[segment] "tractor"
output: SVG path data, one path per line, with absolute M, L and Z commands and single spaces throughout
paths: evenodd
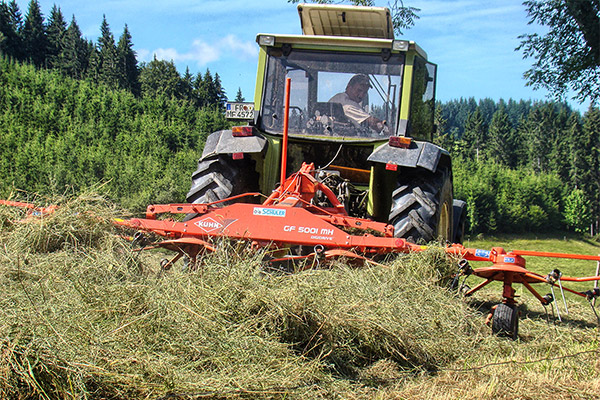
M 332 190 L 349 215 L 394 225 L 394 236 L 416 242 L 439 240 L 461 243 L 464 230 L 465 202 L 453 199 L 452 166 L 449 152 L 433 143 L 436 75 L 437 66 L 428 61 L 427 55 L 415 42 L 395 39 L 390 12 L 387 8 L 310 4 L 300 4 L 298 8 L 302 29 L 302 35 L 257 34 L 259 54 L 254 104 L 228 104 L 232 116 L 247 119 L 247 124 L 212 133 L 208 137 L 187 197 L 188 203 L 215 203 L 246 192 L 261 192 L 267 196 L 279 185 L 284 127 L 288 133 L 286 171 L 297 171 L 304 162 L 315 164 L 315 178 Z M 327 207 L 329 198 L 318 192 L 312 202 L 318 207 Z M 288 113 L 285 113 L 286 84 L 290 79 Z M 362 88 L 361 96 L 351 95 L 358 91 L 357 84 Z M 230 204 L 236 199 L 218 204 Z

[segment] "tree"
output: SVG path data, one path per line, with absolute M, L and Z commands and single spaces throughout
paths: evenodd
M 390 9 L 391 17 L 395 32 L 399 35 L 403 34 L 403 29 L 409 29 L 414 26 L 415 20 L 420 18 L 417 14 L 420 10 L 419 8 L 405 6 L 403 0 L 389 0 L 386 6 Z M 375 6 L 375 0 L 346 0 L 351 4 L 363 6 Z M 333 3 L 333 0 L 309 0 L 315 3 L 326 4 Z M 289 3 L 299 3 L 301 0 L 288 0 Z
M 48 43 L 46 33 L 46 29 L 39 4 L 37 0 L 31 0 L 25 20 L 22 32 L 25 55 L 25 59 L 29 59 L 38 67 L 45 66 L 48 50 Z
M 117 63 L 119 82 L 119 86 L 124 89 L 128 90 L 138 97 L 140 95 L 139 70 L 136 56 L 128 29 L 127 25 L 125 25 L 124 30 L 118 42 L 116 50 L 117 56 Z
M 504 107 L 500 107 L 493 116 L 489 128 L 489 143 L 488 145 L 490 158 L 502 165 L 509 167 L 515 167 L 518 161 L 515 156 L 514 149 L 518 146 L 522 144 L 516 132 L 511 125 L 508 116 Z
M 239 87 L 235 98 L 235 102 L 244 102 L 245 100 L 244 96 L 243 95 L 240 87 Z
M 107 22 L 105 15 L 104 14 L 101 26 L 101 35 L 98 39 L 98 79 L 112 88 L 118 88 L 120 80 L 119 76 L 117 55 L 117 51 L 113 35 Z
M 64 50 L 67 26 L 60 8 L 54 5 L 51 11 L 46 31 L 47 32 L 48 46 L 48 65 L 53 68 L 61 68 L 60 63 L 62 61 L 60 55 Z
M 567 226 L 579 233 L 583 233 L 586 232 L 592 221 L 591 208 L 591 202 L 586 197 L 585 193 L 580 189 L 573 189 L 565 199 L 565 205 L 564 216 Z
M 180 94 L 181 78 L 173 62 L 169 62 L 162 60 L 157 60 L 156 55 L 150 63 L 142 65 L 140 76 L 141 89 L 143 97 L 149 96 L 153 97 L 162 95 L 168 98 L 181 98 Z
M 554 127 L 554 123 L 557 116 L 552 104 L 546 103 L 534 108 L 525 120 L 520 124 L 520 129 L 521 133 L 525 139 L 525 143 L 527 147 L 529 165 L 536 172 L 549 172 L 550 162 L 550 153 L 554 146 L 556 137 L 557 136 Z
M 194 104 L 197 104 L 197 99 L 194 92 L 194 75 L 190 72 L 189 67 L 186 67 L 186 70 L 180 81 L 180 90 L 179 90 L 181 98 L 182 98 L 191 102 Z
M 583 136 L 588 138 L 589 147 L 587 147 L 587 157 L 589 161 L 589 172 L 586 181 L 581 189 L 586 193 L 586 197 L 592 202 L 592 214 L 595 224 L 595 228 L 594 232 L 598 232 L 600 221 L 600 136 L 600 109 L 591 107 L 584 116 L 582 132 Z
M 194 88 L 195 96 L 198 100 L 198 107 L 215 106 L 222 108 L 227 98 L 221 84 L 220 78 L 217 72 L 213 79 L 213 77 L 209 69 L 207 69 L 203 77 L 199 72 L 194 83 Z
M 591 167 L 591 159 L 589 155 L 589 150 L 595 146 L 595 135 L 588 135 L 584 136 L 579 118 L 573 114 L 569 119 L 567 123 L 567 133 L 570 143 L 570 153 L 569 162 L 570 166 L 569 173 L 569 181 L 573 187 L 583 189 L 590 179 Z
M 219 109 L 223 109 L 227 100 L 227 97 L 225 91 L 222 86 L 219 74 L 215 72 L 214 83 L 214 104 L 216 104 L 217 105 Z
M 73 15 L 71 22 L 66 30 L 63 49 L 59 55 L 60 60 L 59 65 L 60 71 L 65 74 L 74 78 L 83 78 L 85 75 L 88 68 L 90 56 L 95 50 L 92 45 L 82 38 L 80 29 Z
M 571 90 L 576 92 L 574 98 L 581 102 L 588 100 L 595 104 L 600 94 L 600 0 L 529 0 L 524 2 L 531 24 L 538 23 L 549 28 L 545 35 L 533 34 L 520 35 L 521 43 L 517 50 L 521 50 L 525 58 L 535 59 L 532 68 L 523 73 L 529 84 L 535 88 L 545 88 L 554 93 L 555 98 L 562 99 Z
M 479 108 L 475 108 L 477 109 L 469 115 L 465 124 L 463 139 L 465 143 L 464 154 L 466 158 L 478 161 L 480 157 L 484 152 L 487 146 L 487 131 L 488 129 Z
M 4 54 L 19 60 L 23 58 L 22 38 L 21 34 L 23 26 L 23 20 L 18 6 L 15 0 L 11 0 L 8 4 L 4 2 L 0 2 L 0 53 Z

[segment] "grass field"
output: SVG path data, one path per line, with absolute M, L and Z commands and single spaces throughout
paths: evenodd
M 491 307 L 501 299 L 499 287 L 489 287 L 467 300 L 446 290 L 454 265 L 439 247 L 391 260 L 387 267 L 351 268 L 340 262 L 329 269 L 309 270 L 293 274 L 267 272 L 261 261 L 263 255 L 242 245 L 229 246 L 205 258 L 202 268 L 191 273 L 177 268 L 160 273 L 159 262 L 165 255 L 158 251 L 135 253 L 110 224 L 110 218 L 124 213 L 94 194 L 62 200 L 58 211 L 43 219 L 27 219 L 17 210 L 0 207 L 0 398 L 21 399 L 235 399 L 542 399 L 600 399 L 599 329 L 588 302 L 568 297 L 570 314 L 560 323 L 547 318 L 544 309 L 535 299 L 522 294 L 520 335 L 517 342 L 492 336 L 484 321 Z M 488 249 L 493 246 L 515 249 L 600 254 L 596 243 L 560 234 L 556 237 L 490 238 L 467 241 L 466 246 Z M 558 267 L 567 275 L 594 272 L 595 262 L 561 264 L 528 260 L 528 267 L 542 274 Z

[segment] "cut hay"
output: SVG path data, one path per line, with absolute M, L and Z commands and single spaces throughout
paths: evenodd
M 514 355 L 515 344 L 490 337 L 481 313 L 442 287 L 453 266 L 438 247 L 423 253 L 400 256 L 386 267 L 350 268 L 341 262 L 329 269 L 315 269 L 293 274 L 265 272 L 262 252 L 254 253 L 244 246 L 224 248 L 205 258 L 199 271 L 186 272 L 177 266 L 165 273 L 159 273 L 160 252 L 134 253 L 109 222 L 119 211 L 100 197 L 88 195 L 64 200 L 56 213 L 43 219 L 5 225 L 0 236 L 0 338 L 0 398 L 8 398 L 228 398 L 394 398 L 425 391 L 419 386 L 438 377 L 448 382 L 455 376 L 445 370 L 481 361 L 480 352 L 501 357 Z M 0 207 L 0 216 L 7 221 L 16 221 L 14 212 Z M 548 346 L 539 346 L 538 354 L 548 351 Z

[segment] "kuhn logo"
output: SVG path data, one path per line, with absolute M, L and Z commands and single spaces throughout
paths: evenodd
M 286 210 L 271 208 L 267 208 L 255 207 L 253 210 L 253 215 L 262 216 L 268 216 L 285 217 L 286 215 Z
M 223 228 L 223 225 L 209 217 L 194 223 L 196 224 L 195 225 L 202 229 L 206 232 L 210 232 L 219 229 Z

